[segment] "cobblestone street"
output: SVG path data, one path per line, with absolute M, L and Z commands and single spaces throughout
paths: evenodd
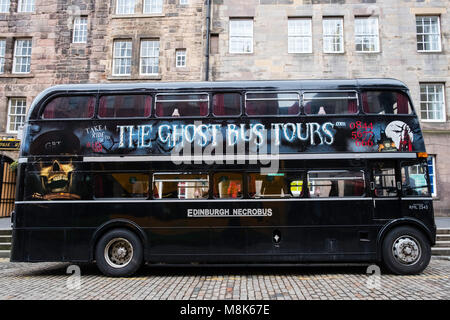
M 375 275 L 369 276 L 366 272 L 366 267 L 346 267 L 342 266 L 324 267 L 231 267 L 227 268 L 211 267 L 143 267 L 136 276 L 129 278 L 109 278 L 102 276 L 94 265 L 81 265 L 81 277 L 77 278 L 76 274 L 65 273 L 70 264 L 64 263 L 15 264 L 0 259 L 0 300 L 21 299 L 146 299 L 152 300 L 181 299 L 202 300 L 233 299 L 289 300 L 390 299 L 448 299 L 450 295 L 450 260 L 433 258 L 424 273 L 415 276 Z

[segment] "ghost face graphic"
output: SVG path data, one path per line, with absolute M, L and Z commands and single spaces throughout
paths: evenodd
M 394 143 L 396 148 L 400 151 L 412 151 L 413 134 L 409 126 L 405 123 L 401 121 L 391 121 L 387 126 L 385 130 L 386 136 L 391 139 Z

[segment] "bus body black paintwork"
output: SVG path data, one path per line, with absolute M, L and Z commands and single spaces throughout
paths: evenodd
M 393 200 L 377 199 L 370 185 L 372 178 L 370 168 L 386 160 L 363 157 L 364 151 L 357 152 L 352 159 L 321 158 L 319 154 L 348 153 L 344 142 L 335 149 L 317 150 L 317 159 L 311 156 L 303 160 L 280 160 L 280 171 L 301 173 L 307 170 L 334 169 L 360 169 L 365 171 L 365 192 L 363 197 L 356 199 L 308 198 L 307 193 L 297 199 L 249 199 L 245 185 L 242 199 L 214 199 L 210 180 L 209 198 L 204 200 L 177 201 L 153 200 L 151 194 L 148 199 L 132 200 L 96 200 L 91 185 L 85 185 L 85 192 L 78 201 L 27 201 L 27 182 L 36 162 L 50 163 L 56 159 L 62 162 L 70 160 L 76 171 L 85 173 L 117 170 L 148 173 L 169 172 L 198 172 L 211 174 L 217 171 L 243 172 L 245 181 L 247 172 L 259 172 L 261 166 L 247 162 L 236 164 L 189 164 L 175 165 L 169 162 L 151 161 L 106 162 L 102 163 L 82 161 L 84 156 L 102 156 L 84 148 L 79 153 L 49 154 L 33 151 L 31 146 L 39 133 L 48 130 L 73 132 L 77 129 L 106 124 L 110 127 L 148 123 L 156 126 L 160 120 L 153 117 L 149 119 L 104 119 L 47 121 L 39 119 L 43 106 L 53 95 L 124 93 L 201 92 L 252 91 L 355 90 L 359 94 L 361 90 L 397 90 L 407 94 L 407 88 L 400 81 L 381 79 L 272 81 L 125 84 L 57 86 L 43 92 L 34 101 L 29 111 L 20 158 L 27 161 L 20 161 L 16 205 L 13 221 L 13 245 L 11 261 L 72 261 L 82 262 L 93 261 L 96 241 L 107 231 L 116 228 L 126 228 L 137 232 L 144 245 L 144 258 L 146 262 L 185 263 L 197 262 L 220 263 L 288 263 L 311 262 L 367 262 L 380 260 L 380 246 L 384 235 L 395 226 L 408 225 L 419 228 L 429 239 L 432 245 L 435 239 L 432 199 L 409 199 L 400 195 Z M 365 115 L 358 104 L 358 114 L 349 116 L 308 117 L 301 115 L 295 118 L 295 122 L 305 122 L 312 118 L 318 122 L 325 121 L 386 123 L 400 119 L 414 130 L 413 152 L 426 152 L 417 115 Z M 188 217 L 188 209 L 208 209 L 272 209 L 271 216 L 245 217 Z M 245 116 L 226 119 L 208 118 L 182 120 L 189 124 L 198 119 L 208 123 L 249 123 L 257 121 L 270 123 L 292 121 L 293 117 L 257 119 Z M 388 160 L 396 167 L 397 181 L 400 181 L 400 167 L 403 162 L 423 160 L 411 159 L 409 151 L 407 156 Z M 282 143 L 281 153 L 291 154 L 302 153 L 302 150 Z M 129 155 L 146 155 L 133 149 L 122 153 L 112 153 L 125 158 Z M 279 236 L 279 241 L 274 240 L 275 235 Z

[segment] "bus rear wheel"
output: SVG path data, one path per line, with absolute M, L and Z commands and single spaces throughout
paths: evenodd
M 384 239 L 382 246 L 383 260 L 385 266 L 391 273 L 402 275 L 417 274 L 422 272 L 428 265 L 431 258 L 431 248 L 430 243 L 424 234 L 415 228 L 407 226 L 403 226 L 394 229 L 389 232 Z
M 133 274 L 141 267 L 143 259 L 143 246 L 138 236 L 134 233 L 125 229 L 116 229 L 106 233 L 106 234 L 101 237 L 96 246 L 95 253 L 96 262 L 97 266 L 102 273 L 108 276 L 120 277 L 121 276 L 129 276 Z

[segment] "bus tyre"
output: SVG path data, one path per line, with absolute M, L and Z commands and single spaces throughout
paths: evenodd
M 110 231 L 101 237 L 97 244 L 95 251 L 96 264 L 100 271 L 107 276 L 129 276 L 135 273 L 139 269 L 142 264 L 143 258 L 143 246 L 138 236 L 134 233 L 125 229 L 116 229 L 111 231 Z
M 387 270 L 395 274 L 405 275 L 421 273 L 428 265 L 431 257 L 431 248 L 430 243 L 424 234 L 415 228 L 407 226 L 403 226 L 391 230 L 384 238 L 382 246 L 383 261 Z

